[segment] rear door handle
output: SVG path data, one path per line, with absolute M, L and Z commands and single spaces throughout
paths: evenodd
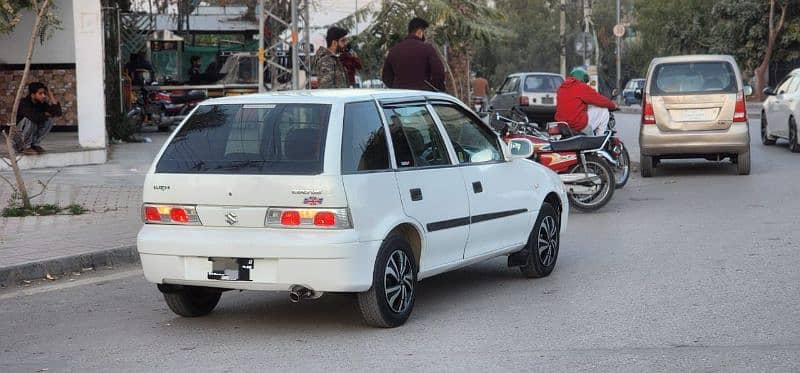
M 413 188 L 415 189 L 410 189 L 410 196 L 412 201 L 419 201 L 423 199 L 423 197 L 422 192 L 420 188 Z
M 472 183 L 474 193 L 479 193 L 483 192 L 483 190 L 481 182 L 477 181 Z

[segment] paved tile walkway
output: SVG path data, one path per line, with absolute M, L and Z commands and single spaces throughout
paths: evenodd
M 67 215 L 26 217 L 22 218 L 0 218 L 0 268 L 65 256 L 89 253 L 119 247 L 135 245 L 135 238 L 140 226 L 141 191 L 145 173 L 158 149 L 166 138 L 166 134 L 146 133 L 153 143 L 135 143 L 112 145 L 108 163 L 100 165 L 65 167 L 54 177 L 45 193 L 35 199 L 35 203 L 57 203 L 63 206 L 78 202 L 90 211 L 79 216 Z M 57 170 L 53 169 L 23 170 L 26 183 L 33 193 L 39 190 L 36 180 L 46 180 Z M 0 206 L 5 207 L 12 193 L 11 188 L 0 180 Z M 57 140 L 67 138 L 67 134 L 54 134 Z M 12 176 L 9 171 L 0 173 L 8 179 Z

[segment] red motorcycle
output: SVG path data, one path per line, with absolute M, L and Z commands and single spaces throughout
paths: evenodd
M 183 120 L 194 107 L 208 97 L 204 90 L 192 89 L 190 90 L 178 90 L 169 92 L 158 90 L 151 91 L 147 93 L 147 103 L 146 112 L 153 123 L 158 127 L 159 131 L 168 131 L 171 125 L 176 124 Z
M 608 160 L 613 159 L 607 151 L 608 145 L 612 140 L 612 132 L 608 131 L 602 136 L 575 135 L 563 140 L 552 140 L 550 134 L 542 133 L 535 125 L 528 122 L 526 117 L 522 120 L 514 120 L 495 113 L 495 119 L 505 124 L 501 132 L 502 139 L 510 145 L 512 152 L 518 147 L 531 146 L 534 151 L 530 159 L 547 167 L 557 173 L 565 185 L 571 206 L 582 211 L 595 211 L 609 202 L 613 195 L 615 187 L 615 177 Z

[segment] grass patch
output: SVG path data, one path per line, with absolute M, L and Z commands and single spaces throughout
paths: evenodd
M 8 206 L 2 209 L 1 213 L 2 217 L 14 217 L 37 216 L 45 216 L 65 213 L 73 215 L 80 215 L 88 212 L 88 209 L 79 204 L 74 204 L 68 205 L 65 209 L 56 204 L 40 204 L 34 205 L 30 208 L 26 208 L 15 201 Z
M 70 214 L 75 215 L 81 215 L 89 211 L 82 205 L 75 203 L 74 203 L 67 206 L 66 209 Z

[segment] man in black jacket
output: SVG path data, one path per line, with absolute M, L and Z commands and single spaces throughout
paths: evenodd
M 58 117 L 62 115 L 62 110 L 60 105 L 52 93 L 45 85 L 40 82 L 33 82 L 28 85 L 29 95 L 22 99 L 19 105 L 17 113 L 17 129 L 19 133 L 16 144 L 16 151 L 21 152 L 26 155 L 34 155 L 42 153 L 46 151 L 39 145 L 42 140 L 50 131 L 54 124 L 53 118 Z
M 424 19 L 414 18 L 408 24 L 408 36 L 390 50 L 384 64 L 382 74 L 382 80 L 388 88 L 410 89 L 434 91 L 445 91 L 445 73 L 444 66 L 432 44 L 425 43 L 425 31 L 429 25 Z

